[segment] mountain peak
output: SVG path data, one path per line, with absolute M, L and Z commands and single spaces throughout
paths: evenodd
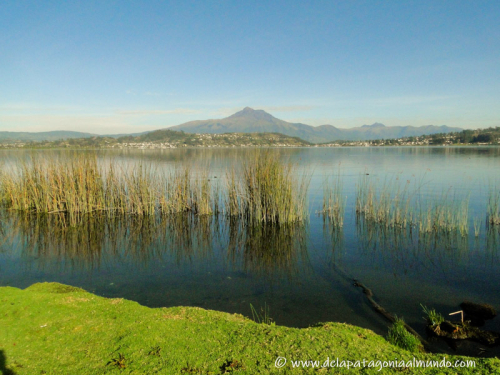
M 371 125 L 363 125 L 362 128 L 380 128 L 385 127 L 385 125 L 381 123 L 374 123 Z
M 263 110 L 256 110 L 252 108 L 248 107 L 245 107 L 244 109 L 228 117 L 228 119 L 243 118 L 254 120 L 267 121 L 273 121 L 275 118 L 271 115 Z

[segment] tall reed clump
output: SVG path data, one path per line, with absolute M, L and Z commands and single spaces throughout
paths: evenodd
M 209 178 L 209 171 L 206 169 L 196 173 L 191 170 L 189 166 L 184 166 L 173 171 L 165 178 L 161 182 L 159 190 L 159 211 L 163 214 L 173 214 L 185 212 L 190 212 L 197 215 L 207 215 L 218 214 L 220 209 L 220 192 L 219 185 L 211 182 Z
M 490 186 L 488 204 L 487 208 L 488 222 L 491 225 L 500 225 L 500 190 Z
M 227 174 L 227 182 L 226 213 L 231 217 L 240 217 L 251 223 L 267 223 L 280 224 L 297 222 L 305 220 L 307 216 L 306 197 L 309 181 L 306 176 L 297 177 L 295 166 L 291 163 L 282 163 L 278 159 L 268 152 L 262 153 L 258 152 L 251 160 L 244 163 L 241 175 L 233 171 Z
M 175 170 L 169 175 L 150 165 L 139 164 L 132 167 L 118 169 L 116 163 L 112 161 L 105 165 L 99 164 L 96 155 L 85 155 L 83 156 L 70 156 L 64 159 L 44 158 L 35 157 L 25 162 L 16 170 L 2 173 L 0 182 L 2 201 L 7 208 L 26 212 L 51 214 L 60 213 L 68 217 L 70 225 L 76 225 L 83 215 L 100 212 L 110 216 L 118 214 L 140 215 L 169 214 L 189 212 L 199 215 L 209 215 L 219 212 L 219 191 L 217 185 L 211 184 L 208 178 L 208 172 L 201 172 L 195 178 L 189 168 Z
M 329 183 L 328 179 L 325 181 L 323 189 L 323 205 L 321 213 L 322 213 L 324 218 L 329 220 L 329 222 L 335 226 L 339 227 L 343 227 L 346 201 L 342 193 L 343 191 L 343 184 L 339 173 L 331 184 Z
M 40 160 L 36 158 L 22 164 L 17 172 L 7 173 L 2 174 L 1 184 L 3 201 L 7 207 L 17 210 L 41 213 L 53 213 L 60 212 L 69 214 L 71 223 L 75 221 L 76 215 L 106 209 L 106 185 L 105 180 L 99 168 L 95 157 L 74 157 L 69 162 L 63 163 L 57 160 L 44 159 Z

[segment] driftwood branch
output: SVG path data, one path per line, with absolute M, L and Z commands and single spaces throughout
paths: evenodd
M 354 286 L 361 288 L 374 309 L 388 320 L 393 323 L 396 321 L 395 316 L 390 313 L 376 302 L 373 298 L 373 292 L 363 284 L 357 280 L 354 280 Z M 429 348 L 429 343 L 422 337 L 410 326 L 405 322 L 404 323 L 406 330 L 418 338 L 426 349 Z

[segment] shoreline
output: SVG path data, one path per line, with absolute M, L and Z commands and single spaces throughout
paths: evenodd
M 164 374 L 187 373 L 220 374 L 236 371 L 241 374 L 266 373 L 318 373 L 318 368 L 292 368 L 292 360 L 317 360 L 324 364 L 327 357 L 334 365 L 346 361 L 393 361 L 397 358 L 408 364 L 413 360 L 442 361 L 444 356 L 449 362 L 475 360 L 475 368 L 460 368 L 460 373 L 489 373 L 500 371 L 500 360 L 496 358 L 475 358 L 423 353 L 411 353 L 392 345 L 382 337 L 367 329 L 346 324 L 329 322 L 301 329 L 258 323 L 238 314 L 232 314 L 192 307 L 148 308 L 137 303 L 119 298 L 111 299 L 97 296 L 82 289 L 57 283 L 37 283 L 23 290 L 11 287 L 0 287 L 0 297 L 4 311 L 0 318 L 0 325 L 7 328 L 0 331 L 0 353 L 4 360 L 2 371 L 9 374 L 60 373 L 95 374 L 114 373 L 124 369 L 129 373 L 155 373 Z M 456 373 L 454 368 L 435 367 L 426 369 L 406 367 L 405 373 Z M 366 368 L 362 367 L 343 368 L 339 372 L 386 373 L 389 369 Z M 275 365 L 278 358 L 288 358 L 288 363 L 279 370 Z

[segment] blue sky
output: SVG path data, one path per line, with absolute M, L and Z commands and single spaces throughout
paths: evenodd
M 389 125 L 446 125 L 470 128 L 500 126 L 500 1 L 205 1 L 42 1 L 3 0 L 0 4 L 0 130 L 20 131 L 72 130 L 100 133 L 129 133 L 162 128 L 193 120 L 225 117 L 246 106 L 265 110 L 281 119 L 313 125 L 330 124 L 340 127 L 350 127 L 379 122 Z

